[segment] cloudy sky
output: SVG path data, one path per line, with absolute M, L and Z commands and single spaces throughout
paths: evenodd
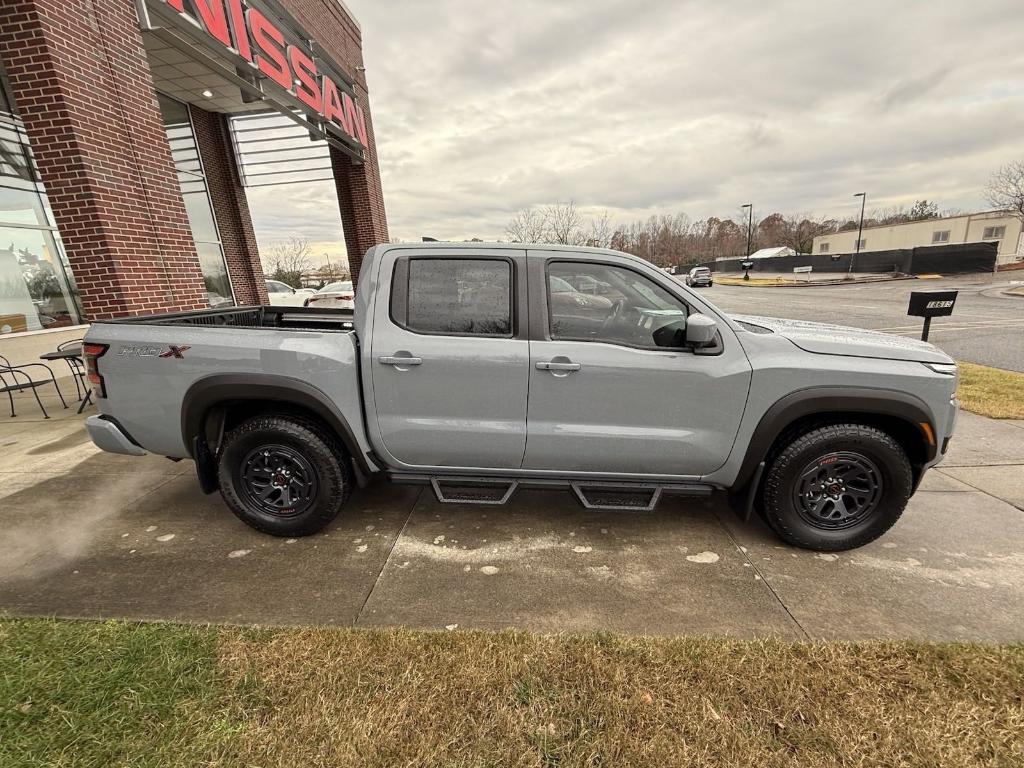
M 980 209 L 984 183 L 995 166 L 1024 156 L 1024 26 L 1018 0 L 845 0 L 679 0 L 435 1 L 345 0 L 362 25 L 369 86 L 391 236 L 409 241 L 428 235 L 444 239 L 501 238 L 509 218 L 519 208 L 572 199 L 586 212 L 608 211 L 619 222 L 682 210 L 693 218 L 736 215 L 739 204 L 753 202 L 761 215 L 774 211 L 853 216 L 856 191 L 868 192 L 868 210 L 929 198 L 944 208 Z M 296 231 L 317 241 L 317 250 L 341 254 L 335 199 L 328 183 L 295 191 L 295 206 L 285 218 L 275 190 L 253 190 L 254 216 L 262 241 Z

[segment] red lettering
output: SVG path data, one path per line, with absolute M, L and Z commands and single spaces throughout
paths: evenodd
M 200 19 L 207 32 L 227 47 L 232 45 L 222 0 L 193 0 Z
M 249 62 L 253 62 L 253 56 L 248 35 L 245 19 L 244 10 L 242 6 L 241 0 L 228 0 L 228 5 L 232 29 L 235 41 L 235 47 L 239 54 Z
M 284 35 L 259 11 L 255 9 L 249 9 L 247 17 L 253 40 L 260 53 L 257 54 L 257 63 L 260 70 L 272 80 L 286 90 L 290 90 L 292 86 L 291 78 L 286 61 L 284 47 Z
M 358 140 L 363 146 L 367 146 L 366 130 L 364 116 L 362 110 L 358 107 L 347 93 L 342 93 L 342 99 L 348 125 L 347 131 L 349 135 Z
M 322 113 L 325 119 L 340 126 L 348 135 L 352 135 L 352 126 L 344 109 L 337 86 L 331 78 L 325 75 L 322 82 L 323 88 L 323 106 Z
M 322 97 L 321 90 L 317 82 L 317 73 L 315 64 L 311 58 L 298 48 L 294 46 L 288 46 L 288 59 L 298 82 L 295 89 L 295 94 L 299 100 L 314 110 L 320 112 L 322 105 Z

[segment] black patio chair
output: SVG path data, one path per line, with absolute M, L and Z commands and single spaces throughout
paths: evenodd
M 40 363 L 33 363 L 17 366 L 11 365 L 8 359 L 0 354 L 0 393 L 6 393 L 9 399 L 12 418 L 16 417 L 14 405 L 13 393 L 21 391 L 31 391 L 46 419 L 50 418 L 38 394 L 38 388 L 52 382 L 65 410 L 67 408 L 67 404 L 63 397 L 52 371 L 47 365 Z M 37 367 L 45 369 L 49 375 L 48 379 L 35 380 L 25 369 Z
M 41 355 L 40 359 L 49 363 L 62 360 L 66 363 L 72 376 L 76 389 L 76 396 L 79 401 L 90 391 L 85 379 L 85 373 L 82 361 L 84 339 L 80 338 L 66 341 L 58 345 L 55 351 L 49 352 Z

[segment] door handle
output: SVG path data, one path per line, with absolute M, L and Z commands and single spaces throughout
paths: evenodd
M 416 366 L 422 364 L 422 358 L 408 356 L 378 356 L 378 362 L 382 364 L 396 366 Z
M 579 371 L 582 367 L 582 365 L 578 363 L 566 362 L 557 362 L 553 361 L 547 362 L 541 361 L 536 363 L 536 369 L 543 370 L 565 372 Z

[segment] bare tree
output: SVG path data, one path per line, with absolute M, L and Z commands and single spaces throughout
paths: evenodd
M 292 235 L 286 240 L 274 241 L 264 253 L 262 260 L 265 274 L 271 279 L 278 280 L 294 287 L 300 287 L 302 275 L 311 270 L 311 263 L 312 248 L 308 239 L 297 235 Z
M 608 211 L 604 211 L 590 221 L 587 243 L 594 247 L 607 248 L 611 247 L 615 229 Z
M 992 174 L 986 187 L 985 194 L 986 201 L 994 208 L 1009 211 L 1024 223 L 1024 161 L 1018 160 L 1009 163 L 999 168 Z
M 546 206 L 543 210 L 549 241 L 554 244 L 581 245 L 586 239 L 581 217 L 573 200 L 563 203 L 557 203 Z
M 547 224 L 543 212 L 533 208 L 525 208 L 516 213 L 507 226 L 505 232 L 511 242 L 522 243 L 542 243 L 547 241 Z

